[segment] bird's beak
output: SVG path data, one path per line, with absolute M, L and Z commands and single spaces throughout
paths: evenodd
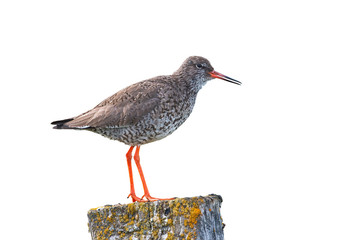
M 240 81 L 236 80 L 222 74 L 215 71 L 211 71 L 210 73 L 211 77 L 216 78 L 217 78 L 233 83 L 240 85 L 243 84 Z

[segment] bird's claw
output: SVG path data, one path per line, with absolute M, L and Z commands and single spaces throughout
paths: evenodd
M 127 198 L 129 198 L 131 196 L 133 202 L 145 202 L 141 200 L 143 199 L 138 197 L 134 194 L 134 193 L 130 193 Z

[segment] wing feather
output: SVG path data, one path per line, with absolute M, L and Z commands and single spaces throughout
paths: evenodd
M 91 110 L 76 117 L 72 120 L 66 123 L 66 127 L 73 128 L 116 127 L 128 126 L 135 124 L 146 116 L 160 104 L 160 100 L 157 87 L 148 80 L 134 84 L 116 93 L 103 101 Z

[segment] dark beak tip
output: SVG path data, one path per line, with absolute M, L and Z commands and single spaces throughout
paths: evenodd
M 232 83 L 239 85 L 241 85 L 243 84 L 239 81 L 229 77 L 225 76 L 219 79 L 221 79 L 229 82 Z
M 243 84 L 239 81 L 234 79 L 222 74 L 215 71 L 213 71 L 209 74 L 214 78 L 216 78 L 224 80 L 235 84 L 239 85 Z

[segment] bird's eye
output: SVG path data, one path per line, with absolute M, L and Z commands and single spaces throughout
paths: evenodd
M 201 64 L 196 64 L 196 67 L 199 69 L 201 69 L 205 67 Z

